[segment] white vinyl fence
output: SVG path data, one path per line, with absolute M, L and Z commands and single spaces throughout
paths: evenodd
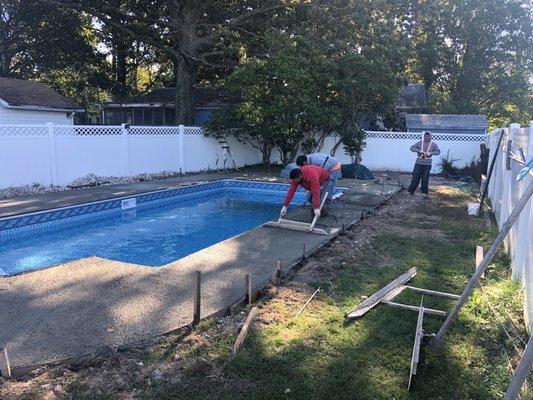
M 497 154 L 493 173 L 488 186 L 488 193 L 492 206 L 492 210 L 500 226 L 505 222 L 527 186 L 533 182 L 533 177 L 530 173 L 520 181 L 515 180 L 522 167 L 522 161 L 516 161 L 513 157 L 519 160 L 531 160 L 533 156 L 533 121 L 530 121 L 530 126 L 522 129 L 519 124 L 511 124 L 509 128 L 494 131 L 488 134 L 488 145 L 490 150 L 489 165 L 495 155 L 499 138 L 503 134 L 500 147 Z M 533 200 L 530 200 L 522 212 L 519 219 L 510 231 L 504 243 L 506 249 L 511 259 L 513 279 L 522 281 L 525 287 L 526 296 L 526 314 L 529 330 L 533 330 Z
M 190 172 L 222 168 L 224 158 L 223 149 L 215 139 L 204 136 L 202 128 L 181 126 L 163 127 L 142 126 L 56 125 L 50 123 L 42 125 L 0 125 L 0 187 L 19 186 L 36 182 L 45 185 L 65 185 L 80 177 L 93 173 L 100 176 L 131 176 L 143 173 L 153 173 L 165 171 Z M 404 132 L 367 132 L 366 146 L 362 156 L 362 163 L 372 170 L 412 171 L 415 156 L 408 148 L 420 138 L 420 133 Z M 485 135 L 455 134 L 444 134 L 434 133 L 434 139 L 441 149 L 444 157 L 449 150 L 449 157 L 456 160 L 456 165 L 463 166 L 480 156 L 480 144 L 485 141 Z M 261 157 L 257 149 L 230 138 L 229 142 L 237 167 L 260 163 Z M 336 141 L 336 137 L 328 137 L 321 152 L 329 153 Z M 342 162 L 350 162 L 341 145 L 335 155 Z M 279 161 L 278 153 L 273 151 L 273 161 Z M 228 160 L 227 167 L 233 167 L 232 161 Z M 436 164 L 432 172 L 438 172 L 439 168 Z M 433 163 L 440 163 L 437 156 Z

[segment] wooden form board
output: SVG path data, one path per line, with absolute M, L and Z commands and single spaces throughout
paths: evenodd
M 417 368 L 419 360 L 420 352 L 420 346 L 422 341 L 423 335 L 423 322 L 424 312 L 423 301 L 423 297 L 422 297 L 419 309 L 413 348 L 411 362 L 410 376 L 409 378 L 408 389 L 410 389 L 412 381 L 413 376 L 417 374 Z
M 246 335 L 258 311 L 258 307 L 253 307 L 248 315 L 242 328 L 234 344 L 231 353 L 231 357 L 235 357 L 240 347 L 244 341 Z
M 414 287 L 408 285 L 405 287 L 413 291 L 425 294 L 438 296 L 441 297 L 448 298 L 453 300 L 457 300 L 461 297 L 459 295 L 443 292 L 432 290 Z
M 361 316 L 381 302 L 388 294 L 399 287 L 403 285 L 411 279 L 416 275 L 417 271 L 415 267 L 413 267 L 405 273 L 394 280 L 365 300 L 353 309 L 347 313 L 346 317 L 348 320 L 360 317 Z
M 397 303 L 390 301 L 381 301 L 385 304 L 392 307 L 400 308 L 404 309 L 419 312 L 421 307 Z M 438 310 L 429 308 L 424 308 L 424 313 L 433 315 L 444 316 L 444 317 L 447 315 L 445 311 Z

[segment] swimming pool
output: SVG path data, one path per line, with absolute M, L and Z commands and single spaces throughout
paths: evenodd
M 82 258 L 92 256 L 155 267 L 164 265 L 216 243 L 258 226 L 278 216 L 280 206 L 288 188 L 287 184 L 229 180 L 223 180 L 203 184 L 154 192 L 20 216 L 0 219 L 0 275 L 9 275 L 55 265 Z M 302 204 L 305 200 L 305 191 L 299 189 L 292 204 Z

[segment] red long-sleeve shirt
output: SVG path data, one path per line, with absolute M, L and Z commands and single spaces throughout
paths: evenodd
M 302 175 L 302 182 L 298 184 L 295 180 L 291 180 L 291 185 L 283 203 L 284 206 L 288 206 L 293 198 L 299 185 L 306 189 L 312 191 L 312 202 L 314 208 L 320 208 L 320 188 L 329 178 L 328 172 L 323 168 L 313 165 L 306 165 L 301 167 Z

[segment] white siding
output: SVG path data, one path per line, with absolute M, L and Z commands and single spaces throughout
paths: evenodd
M 73 124 L 73 118 L 68 118 L 66 112 L 45 111 L 13 109 L 5 108 L 0 103 L 0 124 L 43 124 L 48 122 L 52 122 L 56 124 Z

